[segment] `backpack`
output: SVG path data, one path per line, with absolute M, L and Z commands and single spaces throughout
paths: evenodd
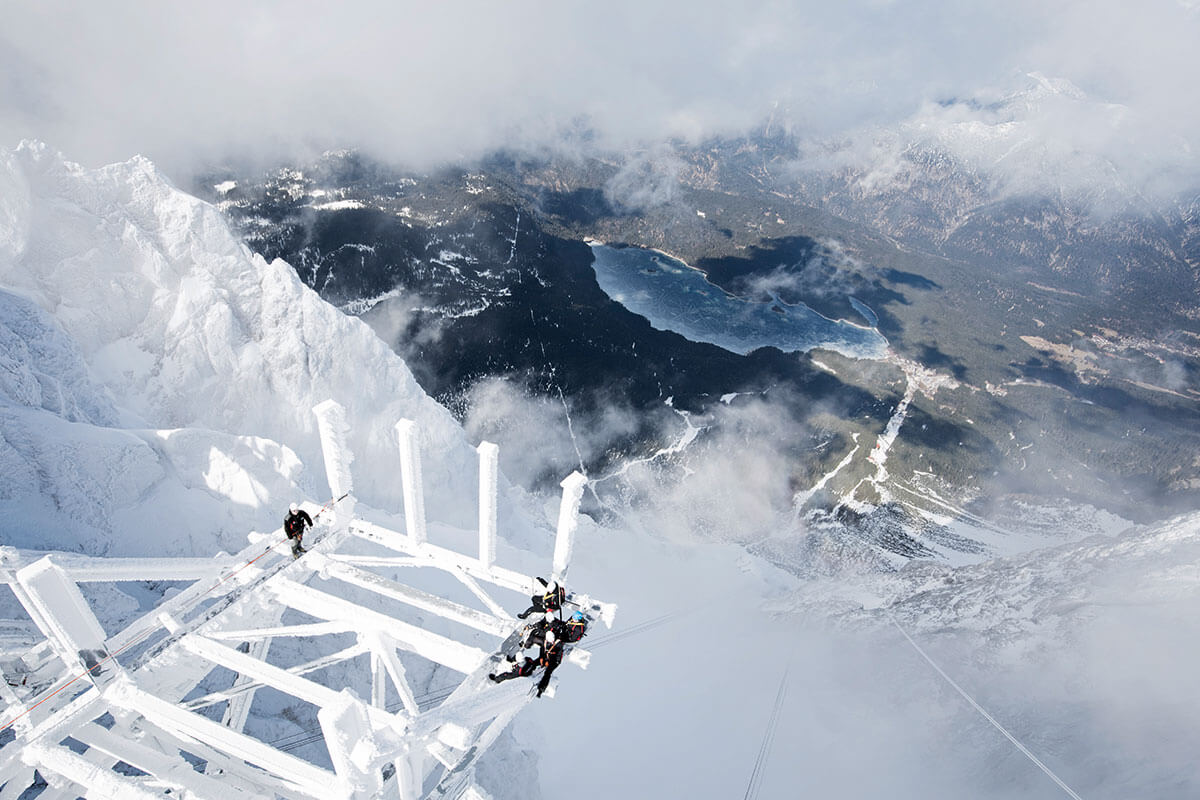
M 587 622 L 572 619 L 566 626 L 566 630 L 563 634 L 563 638 L 571 642 L 577 642 L 585 636 L 587 636 L 588 630 Z
M 582 639 L 586 634 L 587 621 L 580 611 L 575 613 L 564 625 L 564 630 L 563 637 L 566 642 L 574 643 Z

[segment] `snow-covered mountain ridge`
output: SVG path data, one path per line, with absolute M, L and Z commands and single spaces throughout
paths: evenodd
M 955 565 L 933 560 L 914 560 L 898 570 L 862 576 L 853 585 L 811 581 L 792 597 L 773 606 L 779 611 L 835 617 L 853 626 L 888 623 L 892 614 L 915 631 L 928 633 L 972 631 L 996 644 L 1012 643 L 1015 635 L 1028 640 L 1049 624 L 1056 628 L 1055 636 L 1065 634 L 1093 615 L 1095 607 L 1187 603 L 1200 599 L 1200 572 L 1193 566 L 1200 561 L 1200 512 L 1192 512 L 1152 525 L 1131 527 L 1116 535 L 1094 535 L 1084 539 L 981 562 Z
M 245 529 L 277 527 L 280 510 L 295 495 L 320 496 L 324 483 L 312 405 L 335 398 L 356 421 L 349 443 L 358 458 L 356 495 L 378 508 L 400 508 L 394 424 L 401 416 L 417 420 L 428 452 L 427 482 L 431 512 L 448 521 L 468 523 L 471 516 L 457 499 L 472 492 L 474 452 L 450 414 L 421 392 L 407 368 L 365 325 L 327 305 L 284 262 L 266 263 L 242 245 L 214 208 L 174 188 L 150 162 L 140 158 L 94 170 L 84 169 L 37 143 L 0 154 L 0 317 L 4 341 L 2 457 L 9 480 L 0 500 L 11 526 L 8 542 L 117 552 L 160 551 L 198 554 L 240 547 Z
M 763 796 L 1054 798 L 1063 795 L 942 682 L 889 627 L 893 616 L 998 717 L 1086 797 L 1189 797 L 1200 785 L 1187 735 L 1199 710 L 1189 687 L 1196 598 L 1200 519 L 1191 514 L 1168 523 L 965 567 L 915 561 L 890 575 L 835 567 L 803 581 L 728 543 L 692 546 L 583 520 L 572 579 L 622 605 L 622 629 L 586 640 L 598 655 L 586 675 L 569 676 L 557 697 L 521 716 L 487 767 L 494 797 L 621 796 L 735 797 L 758 774 Z M 22 546 L 130 554 L 208 554 L 242 544 L 247 527 L 275 528 L 286 497 L 324 491 L 311 405 L 330 396 L 348 407 L 358 495 L 381 508 L 400 507 L 392 424 L 400 415 L 417 419 L 423 430 L 430 518 L 465 517 L 473 510 L 475 456 L 460 427 L 413 384 L 406 367 L 365 327 L 322 302 L 281 262 L 269 264 L 248 254 L 210 207 L 181 194 L 143 160 L 87 171 L 36 145 L 0 155 L 0 467 L 9 478 L 0 488 L 0 542 Z M 578 764 L 579 753 L 604 753 L 605 763 Z M 525 770 L 538 760 L 541 786 Z

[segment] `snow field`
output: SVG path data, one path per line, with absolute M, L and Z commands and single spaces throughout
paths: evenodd
M 0 160 L 0 356 L 0 462 L 15 479 L 0 492 L 0 510 L 8 514 L 10 539 L 24 546 L 108 552 L 206 555 L 216 549 L 237 550 L 246 529 L 274 529 L 288 501 L 326 495 L 318 430 L 310 408 L 329 397 L 344 407 L 351 424 L 347 444 L 356 455 L 356 496 L 379 507 L 401 507 L 393 424 L 404 416 L 420 424 L 421 446 L 440 456 L 427 467 L 425 500 L 432 515 L 467 527 L 474 512 L 459 501 L 475 489 L 475 452 L 449 414 L 420 391 L 407 368 L 366 326 L 326 305 L 282 262 L 267 264 L 244 248 L 215 209 L 175 189 L 143 158 L 91 171 L 69 163 L 42 145 L 26 143 Z M 513 519 L 507 493 L 501 493 L 500 516 Z
M 571 578 L 622 607 L 613 632 L 593 631 L 583 642 L 594 654 L 586 674 L 564 673 L 555 699 L 533 704 L 513 725 L 513 749 L 537 753 L 542 798 L 640 796 L 719 798 L 745 796 L 784 673 L 787 684 L 757 797 L 920 798 L 1062 798 L 1068 796 L 961 698 L 893 629 L 886 609 L 845 614 L 850 595 L 884 601 L 940 666 L 1083 798 L 1192 797 L 1200 786 L 1188 732 L 1200 710 L 1200 697 L 1189 688 L 1200 637 L 1200 571 L 1186 565 L 1200 563 L 1200 514 L 1152 530 L 1095 538 L 1013 558 L 959 568 L 918 564 L 893 576 L 847 578 L 843 585 L 795 580 L 730 545 L 669 545 L 582 521 Z
M 976 565 L 913 564 L 892 575 L 847 577 L 842 582 L 802 582 L 729 545 L 669 544 L 581 521 L 568 583 L 622 606 L 616 630 L 593 629 L 583 645 L 595 653 L 588 671 L 563 665 L 556 698 L 534 702 L 480 769 L 496 799 L 623 797 L 1058 798 L 1064 795 L 932 672 L 887 623 L 886 605 L 940 665 L 1085 798 L 1186 798 L 1200 794 L 1193 733 L 1200 706 L 1194 683 L 1200 588 L 1200 519 L 1192 515 L 1167 525 Z M 205 555 L 242 549 L 246 530 L 274 531 L 291 499 L 325 500 L 327 482 L 312 405 L 331 397 L 345 408 L 360 514 L 403 531 L 395 422 L 405 416 L 418 422 L 431 539 L 478 553 L 476 454 L 452 418 L 418 389 L 406 367 L 364 326 L 337 313 L 301 284 L 287 265 L 257 260 L 233 237 L 215 210 L 175 190 L 144 160 L 84 171 L 36 144 L 0 154 L 0 514 L 0 543 L 22 547 L 133 555 Z M 549 574 L 559 498 L 526 498 L 500 480 L 498 562 L 531 574 Z M 297 716 L 289 699 L 264 690 L 249 728 L 265 739 L 304 735 L 318 721 Z M 439 691 L 439 670 L 411 661 L 419 692 Z M 282 642 L 272 657 L 299 664 L 307 655 Z M 769 749 L 763 745 L 782 684 L 785 688 Z M 526 598 L 506 597 L 515 612 Z

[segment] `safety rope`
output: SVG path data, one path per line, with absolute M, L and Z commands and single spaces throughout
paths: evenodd
M 117 650 L 111 653 L 92 666 L 76 675 L 59 687 L 27 708 L 0 727 L 0 733 L 6 731 L 36 709 L 79 681 L 98 670 L 124 652 L 143 641 L 158 630 L 158 626 L 153 626 Z M 197 602 L 206 597 L 239 573 L 270 553 L 274 548 L 284 542 L 276 542 L 267 547 L 263 552 L 222 577 L 197 598 Z M 329 501 L 313 516 L 314 521 L 322 513 L 346 497 L 348 493 Z

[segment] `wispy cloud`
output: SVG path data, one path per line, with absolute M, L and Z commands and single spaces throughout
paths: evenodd
M 137 151 L 177 168 L 228 155 L 272 157 L 334 146 L 358 146 L 388 158 L 416 164 L 473 156 L 497 146 L 544 145 L 584 126 L 595 145 L 618 148 L 675 137 L 696 141 L 715 134 L 740 132 L 769 118 L 812 141 L 854 141 L 871 131 L 896 130 L 903 139 L 931 133 L 959 137 L 959 149 L 1020 178 L 1040 175 L 1007 151 L 1043 147 L 1043 159 L 1071 172 L 1111 162 L 1137 186 L 1154 188 L 1183 172 L 1195 175 L 1200 107 L 1189 101 L 1191 76 L 1200 73 L 1200 17 L 1190 5 L 1166 0 L 1135 6 L 1110 0 L 1053 4 L 906 3 L 866 0 L 837 4 L 759 0 L 737 5 L 694 2 L 500 5 L 482 2 L 415 6 L 366 1 L 340 5 L 211 3 L 185 10 L 176 5 L 39 3 L 7 7 L 0 45 L 0 133 L 9 144 L 21 136 L 39 136 L 86 163 L 122 159 Z M 1079 87 L 1087 100 L 1045 99 L 1002 118 L 985 101 L 1010 95 L 1035 72 Z

